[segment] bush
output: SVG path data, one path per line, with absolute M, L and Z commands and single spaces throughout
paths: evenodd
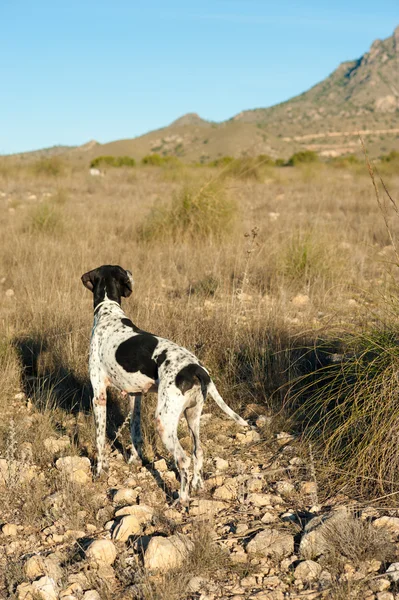
M 317 153 L 313 151 L 308 150 L 304 150 L 293 154 L 287 162 L 287 166 L 297 166 L 303 164 L 315 163 L 319 161 L 319 158 Z
M 257 157 L 246 157 L 235 159 L 229 163 L 225 171 L 226 176 L 232 176 L 243 180 L 253 179 L 257 181 L 262 181 L 267 167 L 274 164 L 274 160 L 265 155 L 260 155 Z
M 293 384 L 291 400 L 298 403 L 296 415 L 308 439 L 314 442 L 323 461 L 330 461 L 337 489 L 344 481 L 349 494 L 351 484 L 353 491 L 367 493 L 387 493 L 397 490 L 397 474 L 399 466 L 397 435 L 399 428 L 398 396 L 399 348 L 399 330 L 395 327 L 381 327 L 353 336 L 346 335 L 339 341 L 345 352 L 331 361 L 325 366 L 300 378 Z
M 163 239 L 170 236 L 174 241 L 187 238 L 200 239 L 211 236 L 219 237 L 231 230 L 236 216 L 236 205 L 226 194 L 225 190 L 220 182 L 211 181 L 199 187 L 187 186 L 182 187 L 174 196 L 171 205 L 161 204 L 155 204 L 138 230 L 139 238 L 144 241 L 149 241 L 153 239 Z
M 41 232 L 48 233 L 52 233 L 62 228 L 61 216 L 55 207 L 48 203 L 43 203 L 38 205 L 30 212 L 30 222 L 28 223 L 27 230 L 36 233 Z
M 146 166 L 155 166 L 159 167 L 166 166 L 177 166 L 181 165 L 181 161 L 174 156 L 162 156 L 156 153 L 147 155 L 142 158 L 141 163 Z
M 59 157 L 52 157 L 50 158 L 43 158 L 33 163 L 32 168 L 34 174 L 38 175 L 53 176 L 53 177 L 61 175 L 65 169 L 64 163 L 62 161 Z
M 224 156 L 209 162 L 208 165 L 212 167 L 225 167 L 227 166 L 234 161 L 234 158 L 230 156 Z
M 399 152 L 395 150 L 392 150 L 389 154 L 381 156 L 381 161 L 383 162 L 387 162 L 398 161 L 399 157 Z
M 98 168 L 99 166 L 122 167 L 134 167 L 136 163 L 134 159 L 128 156 L 99 156 L 91 161 L 90 168 Z

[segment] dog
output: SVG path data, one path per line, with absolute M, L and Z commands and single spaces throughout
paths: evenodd
M 190 489 L 189 468 L 191 461 L 179 443 L 177 432 L 180 416 L 184 413 L 193 441 L 193 475 L 191 486 L 195 491 L 203 488 L 202 470 L 203 462 L 203 452 L 200 441 L 200 415 L 208 393 L 222 410 L 239 425 L 248 426 L 247 422 L 227 406 L 217 390 L 207 370 L 191 352 L 171 341 L 139 329 L 126 315 L 121 307 L 121 299 L 131 295 L 134 282 L 130 271 L 125 270 L 119 266 L 103 265 L 84 274 L 81 279 L 85 287 L 93 293 L 94 317 L 90 348 L 89 371 L 93 392 L 93 405 L 96 427 L 97 462 L 96 475 L 100 475 L 105 465 L 104 459 L 107 387 L 112 386 L 130 398 L 131 421 L 130 426 L 132 444 L 131 463 L 141 464 L 142 444 L 140 421 L 141 395 L 158 390 L 158 399 L 155 417 L 156 428 L 166 448 L 173 456 L 180 475 L 180 492 L 178 501 L 184 506 L 188 506 Z

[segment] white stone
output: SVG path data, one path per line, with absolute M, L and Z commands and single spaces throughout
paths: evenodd
M 399 562 L 395 562 L 390 565 L 386 571 L 386 573 L 393 582 L 399 582 Z
M 227 470 L 229 467 L 229 462 L 226 460 L 222 458 L 218 457 L 217 456 L 214 460 L 216 471 L 222 472 Z
M 154 469 L 160 472 L 164 472 L 168 471 L 168 467 L 166 462 L 163 458 L 159 460 L 154 462 Z
M 15 294 L 14 290 L 12 289 L 7 289 L 5 292 L 5 296 L 9 298 L 13 297 Z
M 295 306 L 304 306 L 308 304 L 310 300 L 309 296 L 305 294 L 298 294 L 292 299 L 291 303 Z
M 128 505 L 135 504 L 137 500 L 138 494 L 134 489 L 128 488 L 120 488 L 115 494 L 113 498 L 113 503 L 117 505 Z
M 103 563 L 110 565 L 114 564 L 117 554 L 115 546 L 111 540 L 100 539 L 92 542 L 88 548 L 86 552 L 86 556 L 90 559 Z
M 246 548 L 248 554 L 260 554 L 268 557 L 283 558 L 293 553 L 294 549 L 294 539 L 292 535 L 275 529 L 268 528 L 257 534 L 248 544 Z
M 58 594 L 57 587 L 53 579 L 47 576 L 44 576 L 37 580 L 32 583 L 31 586 L 35 594 L 42 600 L 57 600 Z
M 101 600 L 101 598 L 99 594 L 96 590 L 89 590 L 85 592 L 83 596 L 83 600 Z
M 297 566 L 294 571 L 294 577 L 297 579 L 301 579 L 305 584 L 318 578 L 323 568 L 316 562 L 312 560 L 307 560 L 300 562 Z
M 64 451 L 70 447 L 70 440 L 68 436 L 63 436 L 59 438 L 52 437 L 46 438 L 43 443 L 43 444 L 47 451 L 53 453 L 51 454 L 56 454 Z
M 276 488 L 277 492 L 283 496 L 289 497 L 293 495 L 295 492 L 295 488 L 293 484 L 288 481 L 280 481 L 276 483 Z
M 18 530 L 17 525 L 11 523 L 7 523 L 2 526 L 2 531 L 3 535 L 8 536 L 15 536 L 18 534 Z
M 116 541 L 127 541 L 130 536 L 135 535 L 141 533 L 142 529 L 141 523 L 135 515 L 127 515 L 122 517 L 120 521 L 115 528 L 112 533 L 112 538 Z
M 116 511 L 115 515 L 116 517 L 128 515 L 134 515 L 140 523 L 144 524 L 148 523 L 152 520 L 154 513 L 154 509 L 150 506 L 143 504 L 135 505 L 127 506 Z
M 270 494 L 254 493 L 250 493 L 247 497 L 247 501 L 248 503 L 258 507 L 269 506 L 272 504 L 272 499 Z
M 228 508 L 228 503 L 217 500 L 198 499 L 197 501 L 190 506 L 190 513 L 194 516 L 207 516 L 211 518 L 219 512 Z
M 373 526 L 379 528 L 384 528 L 388 530 L 395 535 L 399 535 L 399 518 L 397 517 L 383 516 L 373 521 Z
M 151 571 L 158 571 L 165 572 L 180 567 L 183 563 L 193 546 L 192 542 L 185 536 L 180 535 L 174 535 L 167 538 L 159 536 L 156 536 L 151 539 L 144 556 L 144 564 L 145 568 Z

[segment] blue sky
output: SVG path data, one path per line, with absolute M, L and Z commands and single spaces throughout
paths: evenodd
M 135 136 L 165 125 L 187 112 L 196 112 L 205 118 L 217 121 L 227 119 L 244 109 L 270 106 L 304 91 L 328 75 L 340 62 L 358 57 L 366 51 L 374 39 L 388 37 L 399 23 L 399 0 L 360 0 L 328 2 L 324 0 L 269 2 L 265 0 L 204 0 L 200 1 L 154 0 L 0 0 L 0 153 L 11 153 L 59 144 L 76 145 L 94 139 L 103 142 Z

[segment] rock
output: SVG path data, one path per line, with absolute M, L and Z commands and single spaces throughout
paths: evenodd
M 380 592 L 376 594 L 376 596 L 377 600 L 395 600 L 395 596 L 390 592 L 384 591 L 386 592 Z
M 37 580 L 32 583 L 31 586 L 34 593 L 34 597 L 40 598 L 42 600 L 57 600 L 58 596 L 57 587 L 53 579 L 47 576 L 44 576 Z
M 228 470 L 229 466 L 229 462 L 226 460 L 222 458 L 218 457 L 217 456 L 214 460 L 216 471 L 222 472 Z
M 16 525 L 11 523 L 7 523 L 2 526 L 2 531 L 3 535 L 8 536 L 16 536 L 18 533 L 18 529 Z
M 89 172 L 91 176 L 101 176 L 102 174 L 100 170 L 92 167 L 92 168 L 89 169 Z
M 59 438 L 52 437 L 46 438 L 43 443 L 44 446 L 47 451 L 54 455 L 67 450 L 70 446 L 70 440 L 68 436 L 63 436 Z
M 225 480 L 224 484 L 216 489 L 213 496 L 216 500 L 232 500 L 237 497 L 237 482 L 234 478 L 230 478 Z
M 66 456 L 58 459 L 55 464 L 56 468 L 66 476 L 70 482 L 81 484 L 85 484 L 89 482 L 91 478 L 90 475 L 90 471 L 91 467 L 89 459 L 87 457 L 71 456 Z
M 266 529 L 257 534 L 247 545 L 246 550 L 248 554 L 260 554 L 268 557 L 283 558 L 293 553 L 294 549 L 294 539 L 292 535 L 281 531 L 269 528 Z
M 166 462 L 163 458 L 159 460 L 154 462 L 154 469 L 160 472 L 164 472 L 168 471 L 168 467 Z
M 395 535 L 399 535 L 399 518 L 397 517 L 383 516 L 373 521 L 373 526 L 379 528 L 383 528 L 387 529 L 391 533 Z
M 294 436 L 286 432 L 279 432 L 276 437 L 278 445 L 283 446 L 290 443 L 295 439 Z
M 293 484 L 288 481 L 280 481 L 276 483 L 276 491 L 283 496 L 288 496 L 288 497 L 292 496 L 295 492 L 295 488 Z
M 261 492 L 261 491 L 263 487 L 264 483 L 261 479 L 255 477 L 248 479 L 246 482 L 246 487 L 249 493 L 250 492 Z
M 257 431 L 253 430 L 249 430 L 244 433 L 237 433 L 236 436 L 236 440 L 243 444 L 246 444 L 260 441 L 260 435 Z
M 193 546 L 192 542 L 186 536 L 177 534 L 167 538 L 159 536 L 152 537 L 144 554 L 144 564 L 145 568 L 151 571 L 157 571 L 166 572 L 170 570 L 181 566 Z
M 130 488 L 120 488 L 115 494 L 113 498 L 113 503 L 119 506 L 135 504 L 137 500 L 138 494 L 136 491 Z
M 304 294 L 297 294 L 291 301 L 291 302 L 294 306 L 298 306 L 298 307 L 307 305 L 308 304 L 309 304 L 310 299 L 308 295 Z
M 379 579 L 375 579 L 369 582 L 369 586 L 372 591 L 376 593 L 385 591 L 389 589 L 391 584 L 390 580 L 385 578 L 381 578 Z
M 253 493 L 249 493 L 251 494 L 248 494 L 247 499 L 246 499 L 248 503 L 258 507 L 269 506 L 273 505 L 272 504 L 272 499 L 270 494 Z
M 316 562 L 312 560 L 307 560 L 300 562 L 297 566 L 294 571 L 294 577 L 297 579 L 301 579 L 305 584 L 318 578 L 322 571 L 322 567 Z
M 245 577 L 240 580 L 240 586 L 244 588 L 253 588 L 257 587 L 257 581 L 255 577 L 250 575 L 250 576 Z
M 315 517 L 306 524 L 299 548 L 301 557 L 305 559 L 312 559 L 317 557 L 324 553 L 328 548 L 328 529 L 324 526 L 328 522 L 329 526 L 340 521 L 348 518 L 348 513 L 344 510 L 339 510 L 335 512 Z
M 188 590 L 193 593 L 199 593 L 204 590 L 209 580 L 205 578 L 200 576 L 196 576 L 191 578 L 188 584 Z
M 270 524 L 276 521 L 277 519 L 277 517 L 273 514 L 269 512 L 266 512 L 263 516 L 261 520 L 264 524 Z
M 399 582 L 399 562 L 395 562 L 390 565 L 386 571 L 387 576 L 389 577 L 391 581 L 395 582 Z
M 154 509 L 150 506 L 143 504 L 135 505 L 127 506 L 116 511 L 114 516 L 118 517 L 128 515 L 134 515 L 141 524 L 145 524 L 151 522 L 154 514 Z
M 12 298 L 15 294 L 14 290 L 12 289 L 7 289 L 5 292 L 5 296 L 8 298 Z
M 85 592 L 83 596 L 83 600 L 101 600 L 101 598 L 99 594 L 96 590 L 89 590 Z
M 33 597 L 34 591 L 30 583 L 24 582 L 17 586 L 17 590 L 16 591 L 18 600 L 33 600 L 34 596 Z
M 62 579 L 63 573 L 59 559 L 54 553 L 46 557 L 35 555 L 29 558 L 25 563 L 24 570 L 27 577 L 32 580 L 36 579 L 41 576 L 47 576 L 54 581 L 58 581 Z
M 100 539 L 92 542 L 88 548 L 86 552 L 86 556 L 91 559 L 97 562 L 103 563 L 108 565 L 112 565 L 115 561 L 117 554 L 115 546 L 111 540 Z
M 112 538 L 116 541 L 127 541 L 130 536 L 135 535 L 141 533 L 142 529 L 141 523 L 135 515 L 125 515 L 120 521 L 115 528 L 112 533 Z
M 219 512 L 228 508 L 228 504 L 224 502 L 217 500 L 209 500 L 200 498 L 202 499 L 194 500 L 193 504 L 190 508 L 190 513 L 194 516 L 207 516 L 211 518 L 213 516 Z
M 0 458 L 0 487 L 7 486 L 10 482 L 24 483 L 29 482 L 37 475 L 37 471 L 34 467 L 30 467 L 24 464 L 20 461 L 14 460 L 15 461 Z
M 300 487 L 300 491 L 302 494 L 309 495 L 317 494 L 317 486 L 316 482 L 309 481 L 307 482 L 301 482 Z

